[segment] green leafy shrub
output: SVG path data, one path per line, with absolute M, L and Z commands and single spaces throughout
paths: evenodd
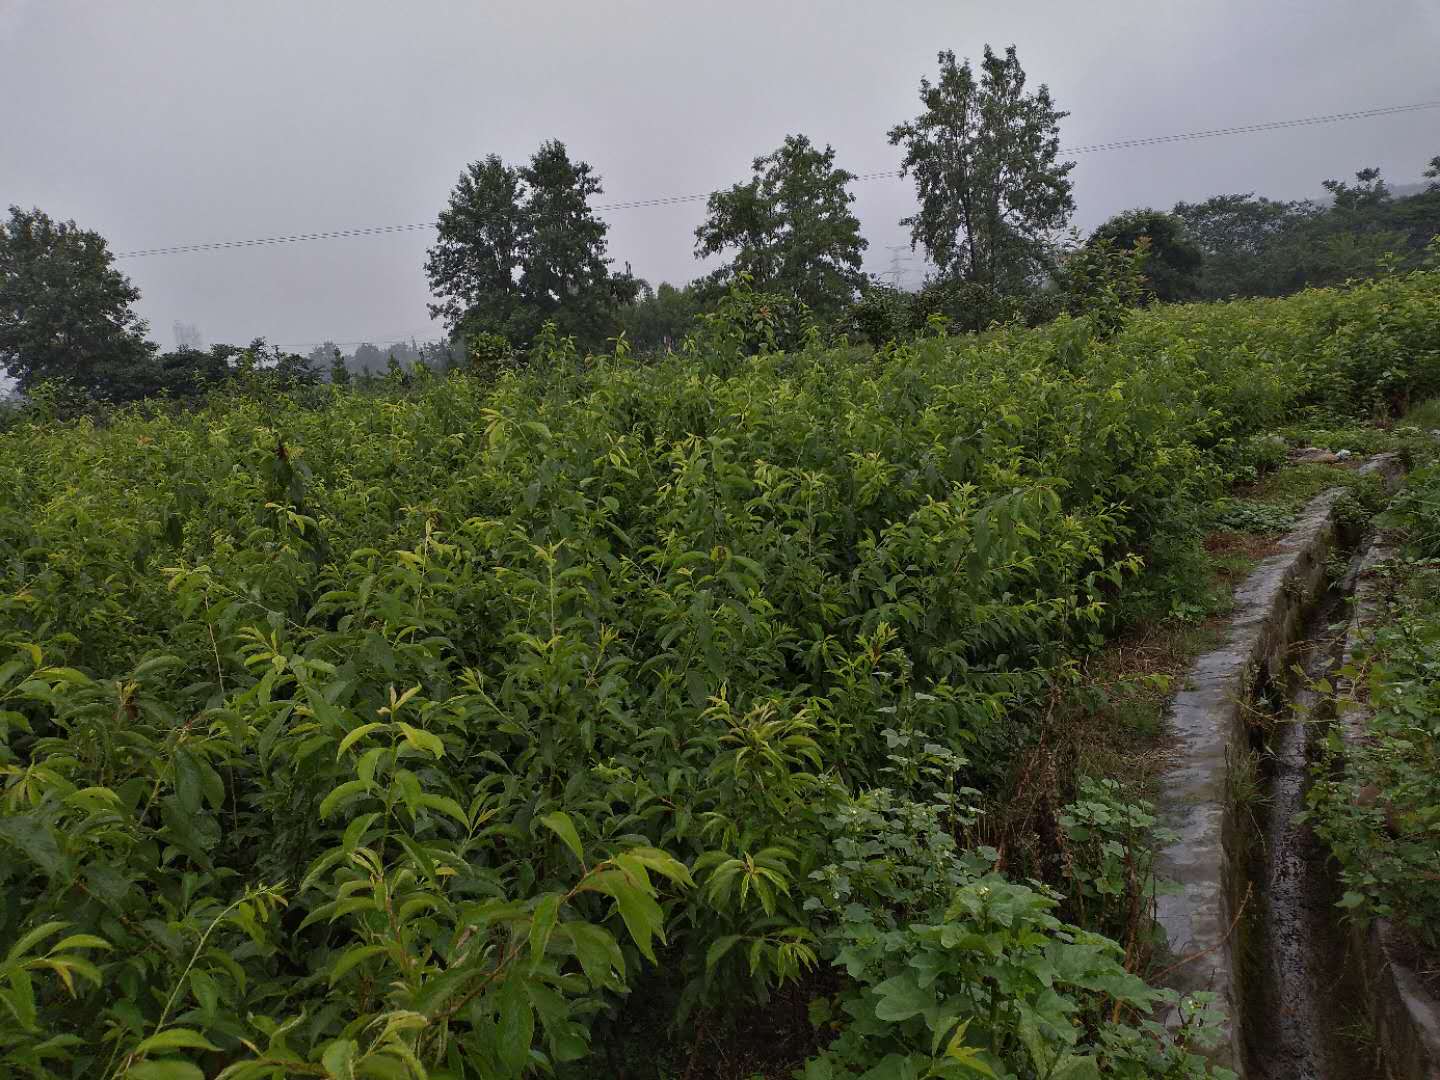
M 1393 502 L 1388 518 L 1406 530 L 1409 557 L 1391 567 L 1393 593 L 1371 639 L 1340 676 L 1363 696 L 1367 710 L 1363 737 L 1347 744 L 1332 732 L 1325 767 L 1310 791 L 1310 816 L 1339 861 L 1345 893 L 1341 904 L 1363 917 L 1385 917 L 1403 925 L 1431 950 L 1440 949 L 1440 875 L 1436 859 L 1440 838 L 1440 674 L 1434 659 L 1440 646 L 1440 604 L 1435 599 L 1440 577 L 1433 555 L 1440 550 L 1440 469 L 1433 465 L 1416 471 Z M 1354 707 L 1351 701 L 1341 700 L 1339 708 Z
M 824 1080 L 861 1074 L 874 1077 L 1061 1076 L 1194 1077 L 1211 1074 L 1197 1050 L 1214 1038 L 1213 1017 L 1197 999 L 1176 1033 L 1151 1020 L 1123 1023 L 1116 1015 L 1145 1016 L 1173 995 L 1152 990 L 1124 967 L 1122 950 L 1110 940 L 1061 922 L 1051 912 L 1058 902 L 1043 892 L 993 874 L 978 875 L 956 888 L 945 905 L 922 913 L 904 927 L 888 928 L 864 919 L 846 923 L 840 932 L 843 943 L 837 958 L 853 985 L 835 1004 L 821 1000 L 811 1011 L 815 1020 L 840 1030 L 825 1052 L 805 1065 L 804 1080 Z
M 1330 763 L 1334 773 L 1317 781 L 1311 792 L 1311 812 L 1319 832 L 1339 860 L 1345 891 L 1342 905 L 1366 917 L 1383 916 L 1404 925 L 1431 949 L 1440 948 L 1440 886 L 1437 882 L 1436 853 L 1440 840 L 1440 782 L 1435 751 L 1440 744 L 1440 679 L 1433 661 L 1440 643 L 1440 609 L 1431 599 L 1412 596 L 1392 609 L 1387 624 L 1377 631 L 1362 665 L 1340 674 L 1364 677 L 1373 714 L 1367 718 L 1365 739 L 1346 747 L 1332 739 Z M 1417 575 L 1411 585 L 1431 593 L 1439 582 L 1433 567 Z
M 1223 498 L 1215 501 L 1208 510 L 1206 517 L 1207 524 L 1212 528 L 1239 532 L 1260 534 L 1283 533 L 1293 526 L 1297 516 L 1295 511 L 1287 506 L 1249 500 Z
M 1153 994 L 1124 972 L 1122 949 L 1060 921 L 1043 890 L 1004 882 L 971 840 L 971 789 L 991 791 L 1080 657 L 1144 603 L 1173 603 L 1199 541 L 1194 508 L 1221 493 L 1245 440 L 1292 414 L 1314 387 L 1301 379 L 1360 293 L 1269 303 L 1141 311 L 1108 337 L 1086 320 L 908 342 L 871 357 L 821 347 L 799 313 L 738 293 L 684 352 L 641 366 L 626 355 L 584 357 L 559 333 L 539 335 L 527 363 L 485 378 L 414 370 L 363 391 L 327 384 L 290 386 L 246 374 L 191 413 L 129 408 L 65 421 L 25 411 L 0 438 L 0 503 L 0 931 L 3 1070 L 36 1077 L 594 1075 L 596 1047 L 626 1037 L 626 1002 L 660 996 L 680 1014 L 756 1001 L 840 964 L 847 1028 L 834 1067 L 944 1053 L 962 1017 L 938 1033 L 921 1013 L 880 1017 L 881 985 L 933 962 L 945 974 L 932 993 L 983 1004 L 961 1042 L 1022 1077 L 1057 1064 L 1134 1076 L 1192 1068 L 1187 1044 L 1146 1025 Z M 969 925 L 1018 981 L 998 997 L 955 937 Z M 1432 295 L 1435 281 L 1418 274 L 1388 287 Z M 1048 962 L 1065 964 L 1059 990 L 1044 987 Z M 885 941 L 861 944 L 847 928 L 872 926 Z M 1430 307 L 1410 297 L 1407 318 L 1430 319 Z
M 877 347 L 889 342 L 903 339 L 917 330 L 914 320 L 913 299 L 911 294 L 894 287 L 871 283 L 862 289 L 860 296 L 851 306 L 848 315 L 849 329 L 860 340 Z
M 1056 818 L 1064 836 L 1064 872 L 1070 883 L 1066 901 L 1076 923 L 1104 931 L 1132 947 L 1149 931 L 1157 885 L 1152 868 L 1152 852 L 1176 837 L 1158 827 L 1153 805 L 1143 800 L 1129 801 L 1116 780 L 1080 777 L 1078 798 L 1063 807 Z

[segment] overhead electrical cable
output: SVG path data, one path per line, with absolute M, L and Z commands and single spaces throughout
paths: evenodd
M 1159 136 L 1132 138 L 1062 148 L 1058 153 L 1065 155 L 1106 152 L 1207 139 L 1403 114 L 1440 108 L 1440 100 L 1202 130 Z M 313 241 L 403 233 L 435 229 L 436 222 L 362 226 L 344 229 L 246 239 L 181 244 L 120 252 L 114 258 L 134 258 L 228 250 Z M 690 203 L 708 200 L 712 192 L 631 200 L 601 205 L 592 208 L 598 213 Z M 901 170 L 895 169 L 854 175 L 855 181 L 871 181 L 901 177 Z

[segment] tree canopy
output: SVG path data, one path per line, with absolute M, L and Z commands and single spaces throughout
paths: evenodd
M 113 265 L 114 258 L 104 238 L 96 232 L 79 228 L 74 221 L 56 222 L 38 208 L 27 211 L 11 205 L 8 221 L 0 225 L 0 364 L 25 392 L 42 379 L 66 379 L 77 387 L 97 396 L 114 396 L 150 359 L 155 350 L 145 337 L 147 325 L 132 308 L 140 293 Z
M 510 167 L 494 154 L 466 167 L 438 220 L 438 239 L 427 255 L 426 270 L 436 302 L 430 305 L 431 316 L 444 318 L 452 335 L 468 338 L 477 334 L 497 334 L 516 346 L 528 343 L 546 321 L 555 321 L 562 333 L 576 336 L 585 345 L 597 345 L 613 328 L 615 306 L 634 297 L 638 288 L 631 275 L 611 272 L 606 243 L 607 226 L 588 204 L 603 188 L 589 164 L 571 160 L 563 143 L 553 140 L 543 143 L 526 166 Z
M 1205 257 L 1200 248 L 1188 235 L 1184 222 L 1176 215 L 1146 208 L 1127 211 L 1114 216 L 1096 229 L 1090 237 L 1090 245 L 1107 240 L 1117 249 L 1132 251 L 1137 249 L 1143 239 L 1148 241 L 1147 255 L 1143 264 L 1144 289 L 1160 301 L 1171 302 L 1196 298 L 1199 291 L 1199 273 Z
M 940 51 L 937 82 L 921 77 L 920 94 L 923 110 L 915 119 L 898 125 L 888 133 L 891 144 L 905 146 L 901 174 L 914 175 L 920 209 L 901 223 L 911 227 L 912 244 L 922 246 L 944 277 L 968 280 L 1002 292 L 1024 290 L 1050 264 L 1053 235 L 1065 226 L 1074 210 L 1070 163 L 1059 161 L 1059 121 L 1069 114 L 1056 109 L 1046 85 L 1027 93 L 1026 78 L 1013 45 L 1001 57 L 986 45 L 978 78 L 968 59 L 960 64 L 952 51 Z
M 662 281 L 654 290 L 642 280 L 638 297 L 617 312 L 620 325 L 632 347 L 641 352 L 658 352 L 675 348 L 695 327 L 696 318 L 704 308 L 701 289 L 694 284 L 678 287 Z
M 1325 180 L 1330 205 L 1315 201 L 1278 202 L 1249 193 L 1221 195 L 1197 204 L 1178 203 L 1173 211 L 1202 252 L 1203 261 L 1198 280 L 1200 298 L 1219 299 L 1234 296 L 1283 296 L 1307 287 L 1333 285 L 1374 274 L 1384 259 L 1396 259 L 1402 267 L 1420 266 L 1434 237 L 1440 234 L 1440 185 L 1407 197 L 1395 197 L 1376 168 L 1359 169 L 1353 181 Z
M 854 198 L 847 188 L 854 175 L 835 166 L 833 147 L 817 148 L 805 134 L 787 136 L 779 149 L 752 161 L 753 179 L 709 196 L 706 221 L 696 230 L 696 254 L 700 257 L 734 250 L 732 259 L 712 275 L 712 281 L 725 285 L 741 274 L 750 274 L 756 289 L 793 295 L 822 317 L 834 318 L 852 301 L 865 280 L 860 266 L 867 243 L 860 234 L 860 223 L 849 207 Z

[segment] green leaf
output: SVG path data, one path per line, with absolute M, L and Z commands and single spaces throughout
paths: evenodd
M 379 812 L 372 812 L 356 816 L 347 826 L 342 841 L 342 846 L 344 853 L 348 854 L 361 844 L 365 833 L 379 816 Z
M 860 1077 L 860 1080 L 919 1080 L 919 1073 L 915 1064 L 910 1056 L 896 1053 L 889 1053 L 874 1066 Z
M 52 953 L 64 952 L 69 949 L 110 949 L 114 947 L 102 937 L 97 937 L 91 933 L 73 933 L 68 937 L 64 937 L 49 948 Z
M 901 1021 L 921 1013 L 935 1004 L 935 996 L 933 990 L 919 988 L 914 972 L 906 972 L 886 980 L 874 987 L 874 992 L 878 999 L 875 1006 L 875 1014 L 878 1019 L 889 1021 Z
M 522 978 L 516 971 L 507 979 L 498 996 L 497 1005 L 499 1012 L 496 1028 L 496 1053 L 503 1067 L 513 1076 L 518 1076 L 529 1062 L 535 1022 L 532 1004 L 525 992 Z
M 28 1031 L 35 1030 L 37 1014 L 33 983 L 30 973 L 23 968 L 17 966 L 10 971 L 8 980 L 11 992 L 8 998 L 1 998 L 13 1011 L 22 1028 Z
M 561 923 L 556 931 L 569 938 L 587 979 L 597 989 L 610 983 L 612 970 L 619 973 L 623 980 L 625 973 L 624 954 L 612 935 L 604 928 L 590 923 L 577 921 Z
M 336 1080 L 355 1080 L 355 1062 L 359 1049 L 358 1044 L 351 1039 L 337 1039 L 327 1046 L 321 1057 L 321 1062 L 327 1071 L 328 1075 Z
M 22 936 L 7 952 L 7 960 L 16 960 L 24 957 L 38 943 L 66 928 L 71 923 L 60 921 L 50 921 L 32 929 Z
M 357 945 L 347 949 L 332 969 L 329 978 L 329 985 L 333 987 L 343 977 L 359 964 L 370 958 L 388 952 L 389 945 Z
M 648 847 L 635 847 L 627 850 L 625 854 L 649 868 L 679 884 L 690 887 L 695 886 L 689 870 L 684 865 L 664 851 Z
M 0 665 L 0 687 L 2 687 L 7 683 L 18 673 L 26 668 L 25 662 L 18 660 L 8 661 L 5 665 Z
M 63 867 L 63 859 L 53 831 L 45 824 L 33 817 L 27 816 L 16 816 L 0 819 L 0 839 L 8 840 L 18 848 L 33 862 L 49 875 L 54 876 L 59 874 Z
M 456 800 L 447 796 L 436 795 L 428 793 L 422 793 L 419 798 L 419 805 L 442 812 L 453 818 L 463 827 L 469 828 L 469 819 L 460 805 Z
M 663 943 L 663 912 L 654 899 L 636 886 L 620 884 L 613 891 L 613 895 L 629 933 L 642 954 L 653 963 L 656 959 L 651 942 L 651 936 L 658 936 Z
M 563 811 L 555 811 L 538 818 L 539 822 L 560 837 L 583 865 L 583 848 L 577 831 L 570 816 Z
M 216 1050 L 220 1049 L 198 1032 L 187 1028 L 169 1028 L 145 1039 L 136 1047 L 134 1053 L 144 1055 L 158 1050 L 191 1049 Z
M 1092 1057 L 1066 1054 L 1049 1074 L 1051 1080 L 1100 1080 L 1101 1074 L 1096 1060 Z
M 353 796 L 368 792 L 370 785 L 366 781 L 358 780 L 352 780 L 344 783 L 332 790 L 322 801 L 318 810 L 319 817 L 323 820 L 329 816 L 341 802 Z
M 542 897 L 536 906 L 529 932 L 529 943 L 532 969 L 540 964 L 551 936 L 557 923 L 560 898 L 558 894 L 551 893 Z
M 743 939 L 742 935 L 727 935 L 716 940 L 707 951 L 705 961 L 707 973 L 713 969 L 733 947 Z
M 378 722 L 372 722 L 361 725 L 347 733 L 340 743 L 337 750 L 336 758 L 337 762 L 350 747 L 370 733 L 377 730 L 387 728 L 389 724 Z
M 443 743 L 437 735 L 403 722 L 397 722 L 397 726 L 401 729 L 406 743 L 418 751 L 431 753 L 438 759 L 443 757 L 444 751 Z
M 192 752 L 182 747 L 176 750 L 174 762 L 176 795 L 183 810 L 192 815 L 200 811 L 203 795 L 203 780 L 200 764 Z

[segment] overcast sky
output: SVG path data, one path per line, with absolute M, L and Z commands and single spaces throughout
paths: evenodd
M 517 162 L 554 136 L 601 173 L 607 202 L 708 191 L 746 177 L 749 161 L 796 131 L 837 147 L 839 163 L 857 174 L 895 168 L 900 157 L 885 131 L 917 111 L 917 85 L 943 47 L 977 58 L 985 44 L 1015 44 L 1032 83 L 1046 82 L 1069 116 L 1061 128 L 1067 146 L 1440 99 L 1440 0 L 668 0 L 409 0 L 108 0 L 0 0 L 0 99 L 6 111 L 0 148 L 0 204 L 32 205 L 104 233 L 114 250 L 433 220 L 465 163 L 492 152 Z M 197 325 L 207 343 L 265 337 L 276 343 L 383 341 L 430 334 L 423 264 L 427 235 L 415 233 L 120 261 L 138 286 L 153 338 L 169 348 L 175 319 Z M 1440 110 L 1400 116 L 1076 157 L 1077 225 L 1092 226 L 1117 210 L 1248 189 L 1285 198 L 1317 194 L 1321 180 L 1375 164 L 1394 182 L 1413 181 L 1440 146 Z M 698 274 L 692 240 L 701 203 L 611 212 L 611 255 L 650 281 L 684 281 Z M 913 192 L 907 180 L 855 183 L 872 272 L 888 269 Z

